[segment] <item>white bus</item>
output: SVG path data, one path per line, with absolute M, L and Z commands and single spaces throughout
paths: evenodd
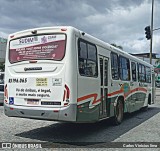
M 66 27 L 50 27 L 31 29 L 14 33 L 9 35 L 6 53 L 5 75 L 5 97 L 4 101 L 5 115 L 13 117 L 19 117 L 36 119 L 62 121 L 75 122 L 94 122 L 111 117 L 114 119 L 117 124 L 120 124 L 123 118 L 123 114 L 126 112 L 133 112 L 143 107 L 147 108 L 149 104 L 154 104 L 154 89 L 152 83 L 154 77 L 153 70 L 153 66 L 133 56 L 110 45 L 90 35 L 75 28 L 68 26 Z

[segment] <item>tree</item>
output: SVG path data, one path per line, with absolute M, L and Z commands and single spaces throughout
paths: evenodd
M 123 50 L 123 47 L 119 45 L 117 45 L 113 43 L 111 45 L 122 50 Z
M 160 58 L 158 58 L 155 62 L 155 64 L 158 64 L 156 65 L 160 64 Z
M 5 66 L 4 63 L 0 63 L 0 71 L 4 71 Z

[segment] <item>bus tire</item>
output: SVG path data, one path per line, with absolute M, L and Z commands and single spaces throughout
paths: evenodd
M 147 111 L 148 109 L 148 105 L 142 108 L 143 111 Z
M 151 101 L 151 94 L 149 94 L 148 97 L 148 104 L 151 105 L 152 104 Z
M 114 123 L 116 125 L 118 125 L 122 123 L 124 112 L 124 106 L 122 98 L 121 100 L 120 98 L 117 102 L 115 109 Z

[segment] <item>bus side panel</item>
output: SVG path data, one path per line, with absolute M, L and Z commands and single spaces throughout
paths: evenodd
M 77 56 L 76 46 L 77 44 L 76 39 L 76 35 L 77 33 L 72 30 L 71 30 L 67 36 L 67 44 L 68 44 L 66 49 L 68 53 L 66 53 L 65 63 L 66 65 L 65 76 L 64 80 L 65 82 L 65 86 L 66 84 L 69 90 L 69 103 L 70 108 L 68 108 L 68 110 L 61 111 L 61 113 L 59 115 L 59 120 L 64 121 L 69 121 L 76 122 L 77 112 L 77 57 L 74 56 Z
M 98 72 L 98 77 L 89 77 L 80 75 L 79 70 L 78 53 L 77 56 L 77 63 L 78 61 L 77 68 L 77 74 L 78 72 L 77 78 L 78 76 L 77 82 L 78 80 L 77 87 L 77 95 L 78 93 L 77 102 L 77 122 L 94 122 L 99 120 L 99 107 L 98 103 L 100 103 L 100 94 L 99 96 L 100 90 L 100 78 L 99 71 Z M 77 45 L 78 43 L 78 37 L 77 39 Z M 77 47 L 77 53 L 78 51 L 78 45 Z M 97 54 L 98 52 L 98 47 L 97 49 Z M 98 62 L 98 66 L 99 66 L 99 62 Z M 88 39 L 85 40 L 88 41 Z M 99 70 L 99 68 L 97 69 Z M 97 60 L 98 61 L 98 58 Z

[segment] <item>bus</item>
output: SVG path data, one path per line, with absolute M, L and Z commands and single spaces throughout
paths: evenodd
M 46 120 L 63 121 L 77 123 L 97 122 L 112 116 L 116 124 L 120 124 L 122 121 L 124 113 L 128 112 L 130 113 L 143 108 L 147 108 L 149 105 L 154 103 L 154 87 L 153 83 L 154 77 L 153 66 L 117 48 L 71 26 L 58 26 L 54 27 L 47 27 L 30 29 L 14 33 L 9 35 L 6 52 L 5 71 L 4 100 L 4 111 L 6 116 Z

